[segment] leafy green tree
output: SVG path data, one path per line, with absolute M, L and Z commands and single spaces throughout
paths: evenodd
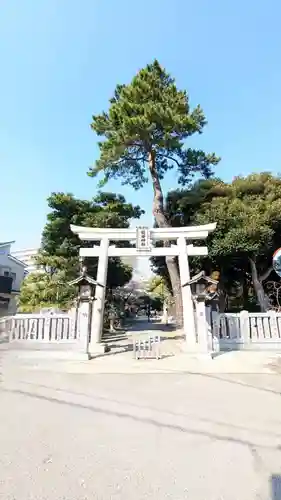
M 148 284 L 147 288 L 147 292 L 153 297 L 158 298 L 161 300 L 162 304 L 171 298 L 171 295 L 165 281 L 161 276 L 153 276 Z
M 228 292 L 233 291 L 238 294 L 239 288 L 244 296 L 244 302 L 249 299 L 249 287 L 253 287 L 260 310 L 265 311 L 268 305 L 264 288 L 264 284 L 272 272 L 272 256 L 274 251 L 281 246 L 281 177 L 267 173 L 253 174 L 246 177 L 236 177 L 230 184 L 217 179 L 196 183 L 191 189 L 170 193 L 167 200 L 167 210 L 173 223 L 178 225 L 199 224 L 210 222 L 217 222 L 217 227 L 215 232 L 211 234 L 208 241 L 209 255 L 207 259 L 201 261 L 201 266 L 210 273 L 215 269 L 219 269 L 221 279 Z M 193 262 L 193 266 L 198 266 L 198 261 Z
M 168 309 L 170 308 L 174 301 L 168 286 L 167 285 L 167 281 L 164 277 L 156 275 L 152 277 L 147 287 L 147 291 L 152 299 L 157 300 L 161 305 L 163 319 L 166 312 L 168 313 Z
M 51 274 L 46 272 L 32 272 L 24 280 L 21 287 L 21 292 L 19 298 L 19 310 L 24 313 L 38 312 L 43 308 L 58 308 L 63 310 L 67 310 L 71 307 L 76 294 L 75 288 L 68 285 L 67 282 L 61 280 L 62 276 L 58 273 Z
M 78 237 L 70 229 L 70 224 L 94 227 L 109 227 L 120 228 L 129 227 L 131 219 L 140 217 L 143 212 L 139 206 L 134 206 L 126 202 L 124 196 L 111 193 L 100 193 L 91 201 L 76 199 L 72 194 L 54 193 L 48 198 L 48 206 L 52 209 L 47 218 L 47 222 L 42 235 L 42 248 L 36 262 L 49 272 L 64 271 L 66 279 L 71 280 L 79 273 L 79 247 L 84 246 L 92 246 L 92 242 L 81 242 Z M 127 283 L 131 278 L 132 272 L 131 268 L 123 263 L 120 258 L 109 258 L 107 286 L 113 288 Z M 90 258 L 84 260 L 89 274 L 96 278 L 97 258 Z
M 184 186 L 188 184 L 196 174 L 209 178 L 212 173 L 212 167 L 220 160 L 213 154 L 205 154 L 203 151 L 185 147 L 186 140 L 195 133 L 202 133 L 206 120 L 200 105 L 191 110 L 187 92 L 178 90 L 174 80 L 156 60 L 138 72 L 129 85 L 117 85 L 113 96 L 110 100 L 109 111 L 93 117 L 92 128 L 102 139 L 99 143 L 100 156 L 95 165 L 89 172 L 89 176 L 103 175 L 100 185 L 104 185 L 111 179 L 121 179 L 123 184 L 130 185 L 135 189 L 141 188 L 150 180 L 154 194 L 152 211 L 158 227 L 169 227 L 169 222 L 165 215 L 161 182 L 167 171 L 176 168 L 179 184 Z M 166 262 L 177 307 L 177 319 L 182 321 L 182 298 L 178 267 L 175 258 L 167 257 Z
M 76 294 L 75 289 L 67 284 L 79 273 L 81 265 L 79 258 L 79 246 L 92 246 L 92 242 L 81 242 L 77 236 L 70 229 L 70 224 L 94 227 L 129 227 L 131 218 L 139 218 L 143 212 L 139 207 L 125 202 L 124 196 L 111 193 L 100 193 L 91 201 L 77 199 L 70 193 L 53 193 L 48 199 L 48 205 L 51 210 L 47 217 L 47 223 L 44 228 L 42 236 L 42 246 L 36 262 L 41 268 L 41 272 L 32 273 L 23 281 L 19 302 L 20 309 L 25 312 L 30 312 L 45 307 L 52 307 L 69 308 L 73 302 Z M 109 259 L 107 284 L 109 289 L 113 289 L 130 281 L 132 274 L 132 268 L 122 262 L 120 258 Z M 89 274 L 96 278 L 97 264 L 97 258 L 89 258 L 85 262 Z

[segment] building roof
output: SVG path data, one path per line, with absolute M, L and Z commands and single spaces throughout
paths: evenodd
M 25 263 L 17 258 L 10 254 L 8 254 L 8 259 L 9 259 L 18 264 L 24 267 L 27 267 Z M 0 242 L 0 248 L 6 247 L 11 245 L 16 242 L 14 241 L 7 241 L 5 242 Z
M 18 249 L 13 251 L 13 254 L 37 254 L 39 250 L 39 247 L 34 248 Z
M 196 283 L 200 280 L 206 281 L 207 283 L 217 285 L 218 283 L 218 281 L 213 279 L 208 276 L 206 276 L 204 271 L 202 271 L 195 275 L 183 285 L 182 285 L 183 287 Z
M 16 242 L 14 241 L 10 241 L 6 242 L 0 242 L 0 247 L 2 247 L 13 244 L 14 243 Z
M 9 254 L 8 257 L 9 259 L 18 264 L 23 266 L 24 268 L 28 267 L 24 262 L 20 260 L 13 256 L 14 255 Z
M 88 275 L 86 271 L 87 271 L 86 267 L 83 267 L 82 272 L 79 277 L 75 279 L 68 283 L 70 285 L 77 285 L 82 283 L 83 282 L 93 285 L 104 287 L 105 286 L 99 283 L 90 276 Z

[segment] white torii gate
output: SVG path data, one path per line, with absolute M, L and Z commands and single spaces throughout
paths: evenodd
M 95 228 L 72 225 L 70 227 L 73 233 L 77 234 L 82 241 L 101 242 L 97 245 L 94 244 L 92 248 L 80 248 L 80 257 L 99 257 L 96 281 L 104 287 L 96 286 L 95 299 L 93 310 L 90 352 L 96 352 L 101 339 L 108 263 L 108 257 L 141 256 L 178 256 L 181 285 L 185 285 L 190 279 L 188 256 L 205 256 L 209 253 L 206 246 L 195 247 L 191 244 L 187 244 L 187 240 L 206 239 L 209 233 L 215 230 L 216 222 L 206 225 L 181 227 L 177 228 L 172 227 L 164 228 L 151 228 L 143 227 L 118 229 L 114 228 Z M 196 341 L 193 308 L 190 286 L 186 286 L 182 288 L 183 310 L 183 328 L 187 343 L 190 350 L 194 347 Z M 120 241 L 136 241 L 136 247 L 119 248 L 109 242 Z M 158 240 L 177 241 L 177 244 L 169 247 L 154 247 L 152 242 Z

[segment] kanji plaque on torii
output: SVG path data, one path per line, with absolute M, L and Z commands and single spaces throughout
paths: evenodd
M 151 244 L 150 231 L 148 227 L 137 227 L 136 230 L 136 249 L 139 251 L 147 251 L 151 250 Z

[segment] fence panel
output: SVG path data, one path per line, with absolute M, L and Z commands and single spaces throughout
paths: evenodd
M 9 332 L 11 328 L 11 320 L 12 322 L 11 316 L 7 316 L 5 317 L 1 317 L 0 320 L 0 343 L 7 342 L 9 341 Z
M 234 314 L 226 313 L 224 314 L 220 314 L 218 324 L 214 333 L 218 337 L 219 345 L 222 350 L 231 348 L 237 345 L 242 341 L 241 339 L 240 316 L 239 314 Z
M 281 349 L 281 314 L 274 311 L 270 311 L 263 313 L 249 313 L 246 311 L 241 311 L 241 313 L 228 313 L 220 314 L 218 324 L 217 330 L 219 334 L 219 342 L 221 350 L 228 349 Z
M 10 341 L 60 342 L 73 342 L 78 340 L 77 322 L 74 316 L 66 314 L 56 314 L 48 315 L 36 314 L 38 315 L 20 314 L 16 315 L 9 319 L 5 324 L 5 329 Z

